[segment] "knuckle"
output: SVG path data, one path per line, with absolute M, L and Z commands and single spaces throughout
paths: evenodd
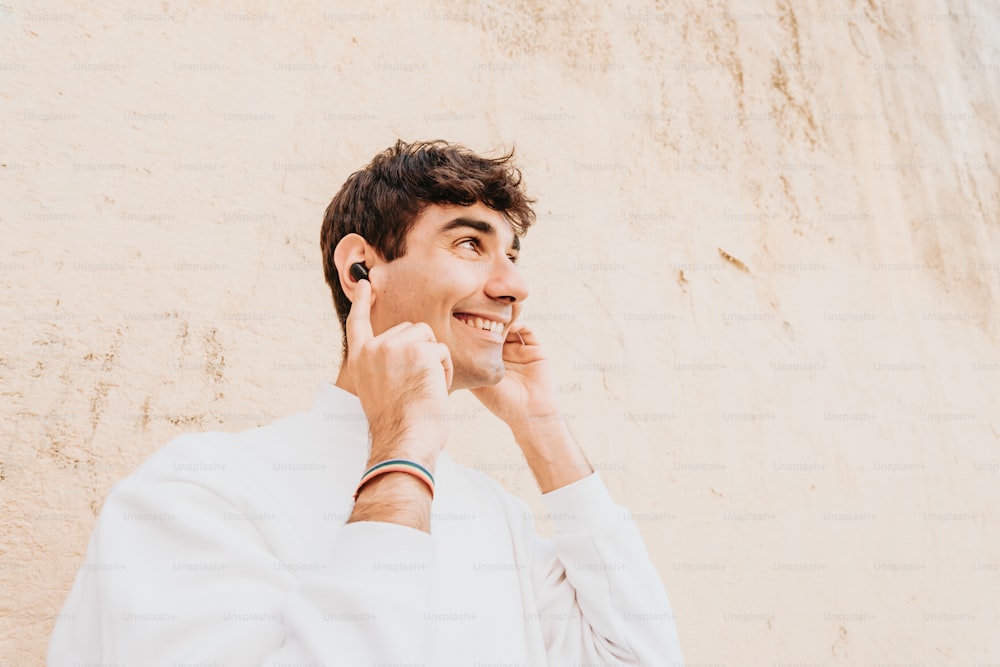
M 420 333 L 433 335 L 433 331 L 429 324 L 425 322 L 417 322 L 412 326 L 420 332 Z
M 399 337 L 398 336 L 382 341 L 382 347 L 390 353 L 396 355 L 406 352 L 408 348 L 412 347 L 412 342 Z
M 369 359 L 373 354 L 377 346 L 377 342 L 373 339 L 368 340 L 349 348 L 353 352 L 353 356 L 358 359 Z

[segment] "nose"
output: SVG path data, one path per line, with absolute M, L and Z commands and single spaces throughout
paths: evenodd
M 529 294 L 527 283 L 520 271 L 505 255 L 496 260 L 491 267 L 490 275 L 486 285 L 486 292 L 490 297 L 507 301 L 511 303 L 519 303 L 525 300 Z

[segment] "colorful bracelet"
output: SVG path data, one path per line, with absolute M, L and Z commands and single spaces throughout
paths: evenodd
M 390 472 L 402 472 L 410 474 L 416 477 L 426 484 L 433 500 L 434 494 L 434 477 L 426 468 L 415 462 L 404 459 L 391 459 L 377 464 L 369 468 L 361 478 L 354 495 L 355 502 L 361 490 L 364 485 L 379 475 Z

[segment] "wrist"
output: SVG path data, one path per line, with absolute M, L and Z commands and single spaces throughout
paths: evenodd
M 439 452 L 427 452 L 425 448 L 409 446 L 405 443 L 400 443 L 391 448 L 377 449 L 373 448 L 366 465 L 366 470 L 383 462 L 395 459 L 401 459 L 417 463 L 434 475 Z
M 583 452 L 573 438 L 565 421 L 565 415 L 554 415 L 544 420 L 535 420 L 534 426 L 529 429 L 523 429 L 515 433 L 516 440 L 543 494 L 570 484 L 593 473 L 593 469 Z
M 403 473 L 411 476 L 422 482 L 428 489 L 433 500 L 434 492 L 434 481 L 433 474 L 425 467 L 411 459 L 393 458 L 376 464 L 370 467 L 361 478 L 354 496 L 356 500 L 366 484 L 379 477 L 393 473 Z
M 422 436 L 412 433 L 405 433 L 393 438 L 387 438 L 383 439 L 377 436 L 373 436 L 370 443 L 371 447 L 367 464 L 367 468 L 391 459 L 404 459 L 416 462 L 433 473 L 443 445 L 436 442 L 434 436 Z
M 386 501 L 400 498 L 404 496 L 408 499 L 422 498 L 426 495 L 427 500 L 431 500 L 431 495 L 429 487 L 417 477 L 403 472 L 391 471 L 379 475 L 366 482 L 358 491 L 356 502 L 360 502 L 363 498 L 367 501 Z
M 393 523 L 410 527 L 430 533 L 430 521 L 431 494 L 428 487 L 418 478 L 408 474 L 399 472 L 387 472 L 370 480 L 359 490 L 350 516 L 347 522 L 370 521 Z
M 539 448 L 543 449 L 554 440 L 562 440 L 570 437 L 564 414 L 557 411 L 543 414 L 530 416 L 518 422 L 509 425 L 516 441 L 522 448 Z

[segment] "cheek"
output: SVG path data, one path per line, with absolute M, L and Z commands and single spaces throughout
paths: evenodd
M 437 276 L 430 275 L 425 271 L 414 271 L 397 276 L 391 285 L 385 291 L 386 303 L 392 304 L 396 321 L 430 321 L 436 311 L 441 311 L 448 306 L 446 292 L 443 285 Z
M 467 303 L 477 289 L 482 289 L 482 271 L 471 262 L 443 262 L 421 261 L 414 259 L 412 265 L 394 275 L 391 285 L 387 287 L 386 294 L 392 293 L 392 303 L 396 304 L 402 317 L 411 320 L 428 318 L 433 312 L 442 317 L 450 317 L 450 313 L 461 303 Z

